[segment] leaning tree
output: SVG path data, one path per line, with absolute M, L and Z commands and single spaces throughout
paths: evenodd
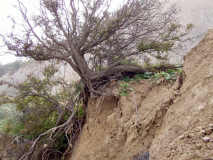
M 184 37 L 191 29 L 193 25 L 189 25 L 184 29 L 176 22 L 176 15 L 178 11 L 175 4 L 168 7 L 168 1 L 154 0 L 127 0 L 120 6 L 113 10 L 111 0 L 71 0 L 67 1 L 61 0 L 40 0 L 39 12 L 35 12 L 31 17 L 28 13 L 28 10 L 20 0 L 17 0 L 19 5 L 15 7 L 21 12 L 23 20 L 21 24 L 22 30 L 21 36 L 14 33 L 6 35 L 1 35 L 4 41 L 11 53 L 19 57 L 30 57 L 37 61 L 42 61 L 54 59 L 67 62 L 80 77 L 85 89 L 90 93 L 90 98 L 102 93 L 97 88 L 100 81 L 121 72 L 145 73 L 148 70 L 139 66 L 124 65 L 123 61 L 129 61 L 136 56 L 140 56 L 143 60 L 148 55 L 154 58 L 161 59 L 165 58 L 165 52 L 171 51 L 178 41 L 182 41 L 181 37 Z M 50 133 L 51 135 L 57 130 L 69 124 L 70 120 L 64 124 L 53 129 L 38 137 L 38 138 L 32 146 L 28 155 L 35 151 L 40 137 Z M 68 119 L 71 120 L 73 115 Z
M 121 64 L 123 60 L 131 59 L 134 55 L 142 55 L 144 57 L 148 54 L 156 58 L 163 58 L 163 53 L 172 49 L 176 41 L 180 41 L 180 37 L 184 36 L 187 32 L 182 32 L 181 27 L 175 21 L 175 16 L 177 12 L 175 5 L 169 7 L 165 7 L 166 1 L 152 0 L 128 0 L 115 10 L 109 10 L 112 4 L 110 0 L 72 0 L 68 1 L 58 0 L 40 0 L 39 14 L 29 17 L 27 9 L 22 2 L 18 0 L 18 4 L 17 8 L 21 13 L 23 18 L 22 29 L 22 36 L 12 33 L 4 39 L 5 43 L 10 51 L 17 56 L 22 57 L 29 57 L 39 61 L 54 59 L 65 61 L 78 73 L 83 83 L 88 89 L 91 94 L 99 92 L 94 89 L 94 82 L 120 72 L 128 72 L 143 73 L 148 70 L 141 67 Z M 187 28 L 188 32 L 191 28 L 190 25 Z M 90 62 L 85 58 L 89 56 Z

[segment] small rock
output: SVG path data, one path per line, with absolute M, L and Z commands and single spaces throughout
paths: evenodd
M 194 137 L 194 135 L 195 134 L 191 133 L 189 135 L 190 138 Z
M 211 128 L 206 130 L 206 135 L 208 135 L 212 134 L 212 129 Z
M 200 132 L 200 130 L 199 129 L 195 129 L 196 132 Z
M 146 153 L 135 158 L 132 160 L 150 160 L 149 156 L 149 152 Z
M 212 139 L 209 137 L 204 137 L 203 139 L 204 141 L 208 142 Z
M 203 127 L 200 126 L 196 127 L 198 130 L 202 130 L 202 128 Z
M 202 130 L 204 130 L 208 127 L 202 127 Z
M 207 143 L 207 147 L 211 150 L 213 150 L 213 143 Z
M 116 83 L 115 79 L 110 79 L 110 85 L 114 85 Z
M 205 136 L 206 132 L 205 130 L 201 130 L 200 132 L 200 136 Z
M 210 127 L 213 128 L 213 124 L 210 124 Z
M 180 73 L 176 71 L 174 75 L 176 79 L 178 79 L 180 75 Z
M 181 140 L 185 138 L 185 135 L 180 135 L 182 136 L 179 136 L 180 141 Z
M 165 80 L 165 77 L 161 77 L 163 78 L 158 79 L 156 83 L 159 85 L 165 82 L 166 78 Z
M 166 156 L 169 157 L 171 156 L 171 153 L 170 153 Z
M 201 147 L 201 145 L 200 144 L 196 144 L 197 149 L 200 149 Z

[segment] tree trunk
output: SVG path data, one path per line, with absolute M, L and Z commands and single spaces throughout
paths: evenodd
M 140 66 L 134 66 L 122 65 L 118 65 L 120 66 L 115 66 L 109 69 L 105 70 L 101 70 L 93 72 L 92 75 L 91 80 L 95 80 L 101 78 L 110 76 L 120 72 L 128 72 L 139 73 L 144 74 L 142 73 L 148 72 L 148 70 L 144 68 L 143 68 Z
M 60 114 L 56 122 L 56 126 L 59 126 L 60 123 L 64 117 L 64 115 L 66 108 L 60 113 Z

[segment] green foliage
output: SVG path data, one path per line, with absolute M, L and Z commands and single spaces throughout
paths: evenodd
M 154 40 L 145 39 L 144 41 L 144 39 L 142 40 L 141 41 L 138 46 L 138 50 L 141 51 L 146 51 L 151 50 L 156 51 L 156 54 L 149 54 L 151 55 L 157 59 L 160 60 L 165 60 L 163 61 L 167 60 L 167 54 L 162 54 L 166 52 L 166 53 L 171 50 L 174 44 L 174 42 L 168 41 L 162 42 L 158 42 Z M 145 63 L 149 64 L 150 60 L 149 60 Z
M 146 39 L 142 39 L 138 46 L 138 50 L 141 51 L 145 51 L 150 49 L 157 48 L 158 45 L 157 44 L 154 40 L 153 42 L 150 40 Z
M 7 120 L 6 123 L 4 127 L 4 132 L 6 133 L 10 132 L 12 128 L 11 125 L 11 119 L 9 120 Z
M 54 67 L 54 65 L 48 65 L 50 66 L 46 66 L 43 70 L 42 72 L 46 79 L 47 78 L 52 78 L 55 74 L 56 73 L 59 71 L 58 68 Z
M 191 30 L 194 26 L 191 22 L 190 24 L 187 24 L 186 29 L 187 31 Z
M 122 92 L 122 96 L 126 96 L 127 95 L 126 92 L 128 89 L 127 83 L 128 84 L 130 83 L 128 82 L 135 81 L 139 81 L 143 79 L 150 79 L 154 78 L 155 80 L 150 83 L 152 83 L 159 79 L 163 77 L 165 77 L 166 80 L 175 80 L 175 76 L 174 75 L 176 71 L 176 70 L 171 69 L 167 69 L 164 73 L 164 71 L 154 72 L 147 72 L 143 74 L 135 74 L 133 78 L 131 78 L 128 76 L 122 78 L 121 81 L 122 79 L 125 83 L 121 85 L 123 87 L 119 88 L 120 92 L 121 94 Z M 182 69 L 180 68 L 177 69 L 177 70 L 180 74 L 182 73 Z
M 82 103 L 81 106 L 80 104 L 78 108 L 76 108 L 77 112 L 76 115 L 80 118 L 82 118 L 84 116 L 85 112 L 84 107 L 83 109 Z
M 156 80 L 161 78 L 164 77 L 166 78 L 164 79 L 168 79 L 166 80 L 170 79 L 170 74 L 163 71 L 162 72 L 154 73 L 154 77 Z
M 165 71 L 171 75 L 174 75 L 176 71 L 171 69 L 167 69 L 167 71 Z
M 4 104 L 9 103 L 12 101 L 10 97 L 6 95 L 6 92 L 2 92 L 1 94 L 0 92 L 0 105 Z
M 51 128 L 55 127 L 59 116 L 58 114 L 60 107 L 62 111 L 66 108 L 65 107 L 66 102 L 70 99 L 71 94 L 76 87 L 78 87 L 77 91 L 78 93 L 82 89 L 82 85 L 77 86 L 77 82 L 72 85 L 65 85 L 67 84 L 61 85 L 60 92 L 56 92 L 56 94 L 52 94 L 53 88 L 60 85 L 59 79 L 55 80 L 54 75 L 59 70 L 52 65 L 45 67 L 43 71 L 44 77 L 43 79 L 36 78 L 31 75 L 29 75 L 25 81 L 18 86 L 18 96 L 16 96 L 13 102 L 16 104 L 15 107 L 16 111 L 21 113 L 20 117 L 15 115 L 11 118 L 3 117 L 5 122 L 0 123 L 0 127 L 2 123 L 4 129 L 3 132 L 9 135 L 22 135 L 23 138 L 30 140 L 37 138 L 40 134 L 45 132 Z M 66 148 L 67 143 L 66 138 L 63 134 L 55 138 L 56 142 L 53 146 L 54 149 L 58 149 L 62 147 Z M 68 119 L 71 113 L 69 112 L 65 112 L 61 121 L 62 123 Z M 80 107 L 77 115 L 81 118 L 84 113 L 83 109 L 84 108 Z
M 175 70 L 173 70 L 169 69 L 167 72 L 161 71 L 157 73 L 154 73 L 154 77 L 156 80 L 162 78 L 163 77 L 167 80 L 172 79 L 173 80 L 176 78 L 174 76 Z
M 138 50 L 140 51 L 144 51 L 152 49 L 155 51 L 159 52 L 157 53 L 167 52 L 171 50 L 174 44 L 173 42 L 166 42 L 168 41 L 161 43 L 154 40 L 150 40 L 146 39 L 145 40 L 141 40 L 141 41 L 138 46 Z M 157 56 L 156 58 L 158 58 Z
M 24 123 L 23 125 L 20 121 L 20 119 L 16 118 L 16 120 L 12 119 L 15 117 L 11 118 L 13 117 L 6 119 L 5 122 L 2 132 L 5 133 L 7 133 L 11 135 L 12 136 L 19 135 L 22 129 L 23 130 L 24 128 Z
M 146 58 L 144 61 L 143 65 L 141 66 L 144 68 L 150 67 L 152 64 L 151 63 L 151 59 L 150 58 Z
M 182 68 L 177 68 L 177 70 L 181 75 L 183 72 Z
M 163 77 L 167 80 L 175 80 L 175 76 L 174 75 L 176 71 L 176 70 L 169 69 L 168 68 L 166 72 L 162 71 L 155 73 L 154 72 L 154 76 L 155 80 L 151 81 L 151 83 L 157 82 L 155 81 Z
M 67 139 L 65 135 L 61 133 L 62 134 L 57 135 L 56 139 L 55 137 L 55 142 L 52 143 L 53 146 L 51 147 L 57 150 L 63 151 L 61 150 L 66 150 L 68 144 Z
M 128 76 L 122 78 L 121 80 L 127 82 L 125 83 L 129 83 L 131 81 L 139 81 L 143 79 L 148 79 L 153 78 L 153 73 L 151 72 L 147 72 L 143 74 L 135 74 L 133 78 L 131 78 Z
M 120 91 L 119 95 L 123 96 L 127 96 L 128 95 L 127 91 L 130 89 L 132 89 L 129 85 L 131 84 L 128 83 L 124 83 L 120 84 L 121 87 L 119 89 L 119 93 Z
M 75 91 L 78 93 L 80 93 L 81 90 L 82 92 L 83 86 L 82 84 L 78 85 L 79 81 L 74 81 L 72 84 L 73 88 L 78 90 Z
M 94 68 L 95 71 L 97 71 L 107 68 L 101 65 L 95 65 Z
M 0 122 L 0 129 L 1 133 L 4 133 L 9 136 L 20 136 L 24 139 L 33 140 L 43 133 L 52 128 L 62 124 L 70 118 L 71 113 L 66 107 L 70 102 L 74 102 L 76 105 L 75 110 L 77 111 L 75 115 L 75 119 L 79 119 L 83 117 L 85 113 L 82 100 L 78 100 L 77 97 L 71 95 L 79 95 L 83 87 L 79 81 L 73 82 L 72 84 L 68 84 L 62 79 L 56 79 L 54 76 L 58 69 L 51 65 L 44 68 L 43 72 L 44 78 L 40 79 L 31 75 L 28 75 L 26 80 L 22 83 L 17 86 L 18 94 L 13 101 L 14 105 L 15 112 L 21 113 L 11 116 L 6 115 L 2 116 L 0 113 L 0 118 L 4 118 Z M 39 147 L 44 145 L 44 144 L 48 143 L 48 148 L 46 149 L 57 150 L 63 152 L 67 149 L 68 142 L 65 133 L 60 131 L 56 133 L 53 132 L 54 136 L 50 139 L 46 136 L 42 137 L 39 143 Z M 73 101 L 69 101 L 72 96 Z M 77 106 L 77 100 L 80 103 Z M 57 91 L 54 94 L 53 91 Z M 62 120 L 60 117 L 62 114 Z M 58 89 L 55 88 L 58 87 Z
M 10 132 L 13 136 L 17 130 L 18 129 L 18 123 L 20 119 L 21 115 L 21 113 L 17 111 L 16 112 L 16 108 L 15 105 L 11 103 L 6 103 L 8 104 L 2 104 L 0 107 L 0 132 L 2 133 L 6 133 Z M 14 128 L 14 131 L 13 128 L 13 127 L 16 127 L 17 127 L 17 128 Z
M 137 74 L 134 76 L 134 80 L 139 81 L 143 79 L 148 79 L 153 78 L 153 74 L 151 72 L 147 72 L 143 74 Z
M 128 77 L 130 76 L 125 76 L 127 77 L 122 77 L 124 78 L 120 79 L 126 82 L 129 82 L 134 80 L 135 79 Z
M 168 28 L 169 33 L 170 32 L 174 32 L 178 30 L 181 26 L 181 25 L 173 23 L 172 22 Z
M 132 66 L 140 66 L 137 61 L 133 60 L 134 61 L 130 60 L 122 60 L 120 63 L 120 64 Z
M 74 82 L 73 84 L 68 84 L 61 79 L 55 79 L 54 75 L 59 70 L 52 65 L 43 68 L 44 79 L 40 79 L 31 75 L 29 75 L 25 81 L 17 86 L 18 94 L 13 101 L 14 104 L 9 107 L 9 104 L 5 104 L 0 107 L 0 134 L 4 134 L 8 137 L 13 137 L 17 136 L 31 141 L 35 140 L 39 135 L 56 126 L 62 124 L 70 117 L 71 113 L 67 110 L 65 108 L 74 90 L 77 89 L 75 95 L 79 94 L 83 87 L 82 85 L 78 85 L 78 82 Z M 38 147 L 39 148 L 48 142 L 48 149 L 53 150 L 57 150 L 63 153 L 67 148 L 68 142 L 65 133 L 61 131 L 59 133 L 58 130 L 50 140 L 47 136 L 42 137 Z M 83 117 L 84 113 L 83 103 L 80 101 L 79 107 L 76 107 L 77 112 L 75 116 L 80 118 Z M 27 147 L 21 155 L 21 156 L 29 150 L 29 145 L 21 144 Z M 57 124 L 59 117 L 59 115 L 63 115 L 61 120 L 59 124 Z M 56 90 L 55 86 L 56 87 L 61 87 L 54 93 L 52 92 Z M 1 97 L 6 97 L 3 93 Z M 73 97 L 74 101 L 78 98 Z M 7 102 L 2 100 L 2 103 Z M 11 144 L 11 141 L 6 143 Z M 53 158 L 55 156 L 52 154 Z

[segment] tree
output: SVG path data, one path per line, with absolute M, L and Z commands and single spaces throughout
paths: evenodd
M 7 120 L 4 131 L 8 135 L 12 135 L 15 137 L 21 137 L 21 139 L 27 140 L 26 143 L 22 140 L 23 143 L 15 148 L 9 149 L 16 154 L 12 154 L 14 159 L 20 159 L 26 152 L 26 150 L 29 146 L 29 142 L 35 139 L 38 141 L 35 144 L 36 148 L 33 148 L 33 155 L 30 155 L 35 159 L 41 159 L 41 153 L 43 157 L 48 157 L 55 158 L 63 156 L 62 150 L 63 152 L 68 147 L 72 140 L 71 139 L 73 135 L 78 134 L 84 112 L 82 101 L 79 94 L 81 87 L 77 82 L 72 82 L 72 84 L 67 83 L 63 78 L 57 78 L 53 76 L 59 71 L 56 65 L 53 61 L 52 64 L 44 67 L 43 72 L 44 78 L 35 77 L 33 74 L 29 74 L 24 82 L 15 85 L 4 81 L 0 81 L 0 85 L 7 85 L 16 89 L 17 94 L 15 95 L 14 100 L 11 96 L 9 99 L 5 93 L 0 94 L 0 104 L 9 103 L 13 103 L 17 107 L 15 107 L 19 114 L 13 116 L 12 119 L 16 119 L 12 124 L 12 120 Z M 41 136 L 41 134 L 46 132 L 48 133 Z
M 12 53 L 19 57 L 29 57 L 39 61 L 43 61 L 53 59 L 66 62 L 77 72 L 81 79 L 79 83 L 83 84 L 84 89 L 90 93 L 90 97 L 94 97 L 98 94 L 103 94 L 97 89 L 102 83 L 103 79 L 107 80 L 116 73 L 125 72 L 143 73 L 149 70 L 140 66 L 124 65 L 121 61 L 128 61 L 135 58 L 133 57 L 139 55 L 146 57 L 147 54 L 158 59 L 165 59 L 165 53 L 173 49 L 177 41 L 181 41 L 181 37 L 185 36 L 192 28 L 191 24 L 186 27 L 185 32 L 176 21 L 175 16 L 177 12 L 175 4 L 166 9 L 167 1 L 151 0 L 127 0 L 116 10 L 110 12 L 111 0 L 71 0 L 67 2 L 59 0 L 40 0 L 39 14 L 31 17 L 28 14 L 27 9 L 21 1 L 17 0 L 18 4 L 17 8 L 23 16 L 22 29 L 23 27 L 22 36 L 12 33 L 6 36 L 2 35 L 5 44 Z M 72 113 L 68 121 L 63 124 L 53 128 L 38 136 L 38 137 L 30 149 L 29 154 L 24 155 L 21 159 L 27 159 L 38 147 L 38 142 L 42 136 L 49 135 L 51 139 L 55 133 L 68 128 L 76 111 L 74 110 L 75 104 L 79 105 L 79 100 L 74 102 L 72 97 L 69 102 L 72 109 Z M 88 55 L 90 60 L 87 60 Z
M 64 1 L 54 0 L 40 0 L 40 15 L 34 15 L 30 18 L 27 13 L 27 9 L 21 1 L 17 0 L 19 4 L 16 8 L 21 12 L 23 19 L 23 25 L 24 33 L 23 37 L 17 36 L 11 34 L 4 40 L 9 49 L 17 56 L 22 57 L 30 57 L 38 61 L 54 59 L 65 61 L 79 74 L 85 87 L 87 87 L 92 97 L 94 93 L 100 93 L 94 89 L 94 83 L 103 78 L 105 78 L 119 72 L 130 72 L 143 73 L 147 70 L 137 66 L 130 66 L 122 65 L 121 61 L 128 59 L 135 55 L 142 55 L 149 54 L 156 58 L 163 58 L 162 53 L 171 50 L 175 41 L 180 41 L 180 37 L 184 36 L 187 32 L 181 32 L 180 25 L 175 23 L 175 15 L 177 11 L 175 4 L 165 11 L 164 7 L 167 1 L 161 2 L 158 0 L 131 0 L 126 2 L 115 11 L 109 12 L 111 0 L 71 0 L 70 3 Z M 86 60 L 86 55 L 89 55 L 92 60 L 92 66 L 90 66 Z M 187 25 L 187 31 L 191 30 L 191 25 Z

